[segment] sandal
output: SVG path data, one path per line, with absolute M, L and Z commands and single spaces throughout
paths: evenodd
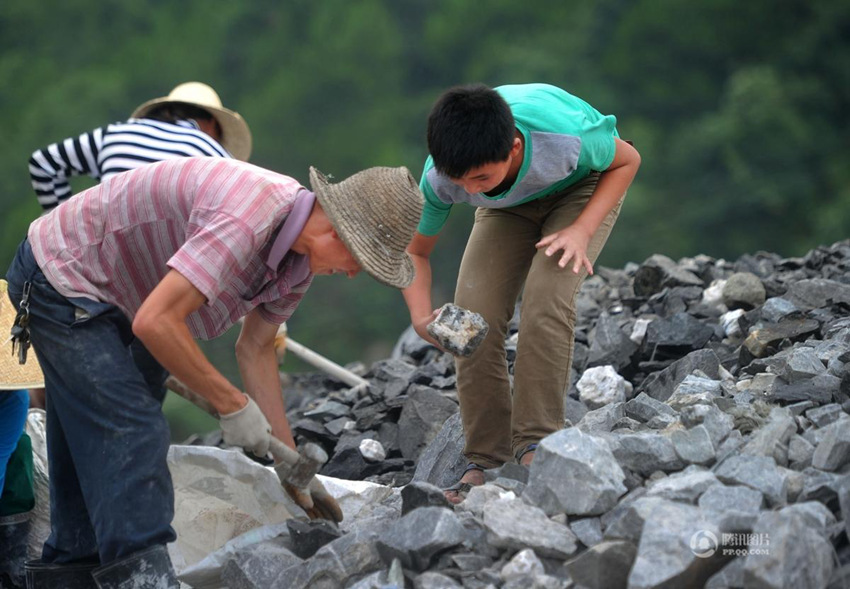
M 460 481 L 449 487 L 442 489 L 445 492 L 456 492 L 458 497 L 465 498 L 469 491 L 474 487 L 479 485 L 474 485 L 468 482 L 462 482 Z M 461 476 L 461 480 L 467 472 L 474 470 L 485 471 L 484 467 L 473 462 L 469 462 Z
M 527 454 L 531 452 L 535 452 L 538 447 L 538 443 L 533 443 L 528 445 L 521 451 L 516 455 L 516 460 L 517 464 L 521 464 L 522 458 Z

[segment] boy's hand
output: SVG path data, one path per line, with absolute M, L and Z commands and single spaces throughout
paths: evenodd
M 440 309 L 436 309 L 431 312 L 431 314 L 414 321 L 413 324 L 414 329 L 419 336 L 430 344 L 445 352 L 445 351 L 427 331 L 427 325 L 434 321 L 440 313 Z
M 558 251 L 564 250 L 557 264 L 564 269 L 572 258 L 573 261 L 572 270 L 576 275 L 583 265 L 590 275 L 594 274 L 592 264 L 587 256 L 587 249 L 591 237 L 584 231 L 573 224 L 561 230 L 544 237 L 535 245 L 539 249 L 546 248 L 544 254 L 550 257 Z

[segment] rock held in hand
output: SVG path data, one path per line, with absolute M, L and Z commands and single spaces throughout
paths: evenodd
M 457 356 L 469 357 L 474 352 L 487 335 L 489 327 L 481 315 L 449 303 L 441 307 L 438 317 L 426 327 L 427 331 L 444 349 Z

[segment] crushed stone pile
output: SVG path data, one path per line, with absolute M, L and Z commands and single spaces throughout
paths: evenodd
M 350 366 L 370 382 L 368 390 L 358 391 L 319 373 L 295 375 L 285 395 L 297 441 L 319 443 L 331 457 L 320 474 L 339 479 L 370 482 L 389 490 L 377 503 L 349 518 L 339 530 L 323 523 L 294 523 L 257 543 L 244 545 L 223 560 L 221 579 L 229 587 L 469 588 L 484 588 L 841 587 L 850 582 L 850 277 L 850 241 L 843 241 L 792 259 L 761 252 L 731 262 L 702 256 L 675 261 L 659 254 L 621 269 L 598 268 L 579 291 L 576 342 L 564 429 L 542 440 L 530 470 L 512 463 L 486 472 L 488 483 L 471 491 L 464 503 L 450 507 L 439 489 L 458 480 L 464 466 L 453 357 L 428 345 L 409 328 L 400 338 L 391 357 L 367 366 Z M 520 334 L 518 310 L 507 333 L 507 358 L 511 371 Z

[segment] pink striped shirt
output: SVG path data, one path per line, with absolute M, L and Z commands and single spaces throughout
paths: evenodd
M 54 288 L 65 297 L 85 297 L 116 305 L 132 320 L 142 303 L 171 267 L 191 282 L 208 299 L 205 305 L 188 317 L 187 324 L 194 337 L 204 339 L 215 338 L 255 307 L 269 323 L 280 324 L 290 317 L 312 281 L 312 274 L 304 272 L 304 257 L 291 251 L 275 269 L 266 265 L 276 234 L 292 209 L 301 186 L 295 179 L 236 160 L 213 158 L 180 158 L 150 165 L 117 176 L 75 196 L 31 225 L 28 235 L 36 261 Z

